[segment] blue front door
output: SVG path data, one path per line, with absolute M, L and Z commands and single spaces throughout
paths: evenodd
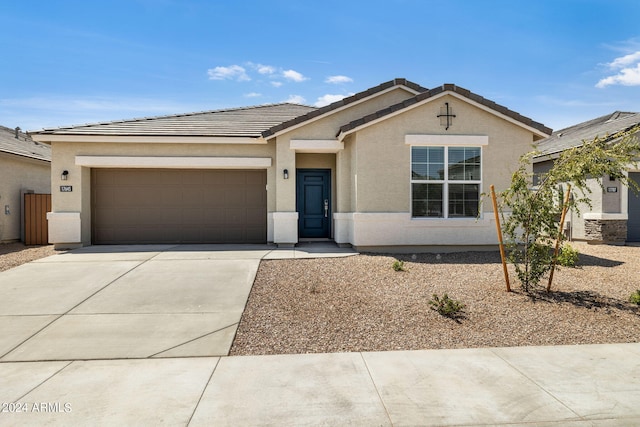
M 331 207 L 330 205 L 331 171 L 327 169 L 297 169 L 297 209 L 299 216 L 299 238 L 330 238 L 330 229 Z

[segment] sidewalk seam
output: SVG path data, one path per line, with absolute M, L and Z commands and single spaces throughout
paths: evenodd
M 202 400 L 207 389 L 211 382 L 213 376 L 216 371 L 221 359 L 221 357 L 217 357 L 217 360 L 210 375 L 208 380 L 203 389 L 200 395 L 190 416 L 187 422 L 186 427 L 188 427 L 190 424 Z
M 488 348 L 489 351 L 496 356 L 513 369 L 540 389 L 549 396 L 566 408 L 577 417 L 581 421 L 589 421 L 588 419 L 575 412 L 574 410 L 553 394 L 540 384 L 526 374 L 496 352 L 495 352 L 493 348 Z
M 389 421 L 390 426 L 394 427 L 393 426 L 393 422 L 382 397 L 378 388 L 374 380 L 368 365 L 365 358 L 364 359 L 364 354 L 363 352 L 359 352 L 361 358 L 367 371 L 369 377 L 378 397 L 380 402 L 382 405 Z
M 19 398 L 14 401 L 18 402 L 21 401 L 27 396 L 49 381 L 60 373 L 73 363 L 75 362 L 73 361 L 69 361 L 69 362 L 51 375 L 32 388 L 23 395 L 19 397 Z

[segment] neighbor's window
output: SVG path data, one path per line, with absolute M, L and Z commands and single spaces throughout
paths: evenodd
M 412 217 L 432 217 L 443 218 L 474 217 L 478 216 L 481 181 L 481 147 L 473 147 L 412 146 L 411 158 Z

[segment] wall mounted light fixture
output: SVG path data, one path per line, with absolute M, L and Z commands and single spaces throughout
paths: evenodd
M 68 170 L 64 170 L 61 175 L 61 180 L 66 181 L 68 178 L 69 173 Z
M 289 178 L 288 169 L 284 169 L 283 172 L 283 177 L 284 179 L 288 179 Z

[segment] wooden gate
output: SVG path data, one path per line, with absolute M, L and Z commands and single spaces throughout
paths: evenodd
M 51 194 L 25 194 L 24 209 L 25 245 L 44 245 L 48 244 L 48 227 L 46 214 L 51 211 Z

